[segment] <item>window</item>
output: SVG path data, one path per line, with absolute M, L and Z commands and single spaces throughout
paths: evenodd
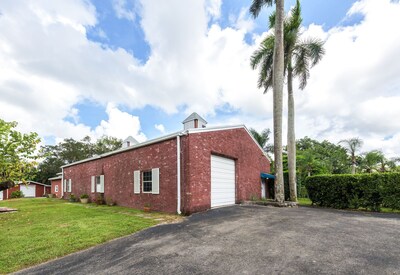
M 100 176 L 96 176 L 95 178 L 95 182 L 98 187 L 101 183 L 100 180 Z
M 58 185 L 55 185 L 55 192 L 58 192 Z
M 142 175 L 143 191 L 145 193 L 151 193 L 152 191 L 152 171 L 144 171 Z

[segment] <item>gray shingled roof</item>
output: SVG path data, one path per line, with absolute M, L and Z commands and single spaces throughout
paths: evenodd
M 206 123 L 208 122 L 195 112 L 192 113 L 192 114 L 185 119 L 182 123 L 187 123 L 185 122 L 191 121 L 195 119 L 201 120 L 204 124 L 208 124 Z

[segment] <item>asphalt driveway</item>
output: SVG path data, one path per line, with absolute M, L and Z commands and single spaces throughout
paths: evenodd
M 157 226 L 123 238 L 22 271 L 21 274 L 400 274 L 400 215 L 374 214 L 302 207 L 298 208 L 278 208 L 259 206 L 232 206 L 193 215 L 181 223 Z

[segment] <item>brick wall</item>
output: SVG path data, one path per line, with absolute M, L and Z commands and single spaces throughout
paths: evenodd
M 91 176 L 95 176 L 104 175 L 104 198 L 114 200 L 118 205 L 142 209 L 145 203 L 150 203 L 153 210 L 175 213 L 177 205 L 176 178 L 177 178 L 176 169 L 177 158 L 176 157 L 176 138 L 121 153 L 104 158 L 64 168 L 64 179 L 72 179 L 72 193 L 78 197 L 83 194 L 88 194 L 93 201 L 96 197 L 96 193 L 91 193 Z M 144 193 L 136 194 L 133 193 L 133 174 L 134 170 L 147 171 L 153 168 L 159 168 L 160 194 L 157 195 Z M 65 192 L 63 197 L 67 199 L 71 193 Z
M 62 190 L 61 179 L 57 179 L 59 180 L 52 180 L 51 183 L 51 189 L 50 193 L 55 195 L 56 198 L 61 198 Z M 58 186 L 58 190 L 56 193 L 56 186 Z
M 261 185 L 260 172 L 270 172 L 270 163 L 259 148 L 254 142 L 245 129 L 239 128 L 237 129 L 205 132 L 201 133 L 192 133 L 183 139 L 182 146 L 186 149 L 183 154 L 184 162 L 184 173 L 183 177 L 185 181 L 184 194 L 184 213 L 190 213 L 205 210 L 210 208 L 211 204 L 211 155 L 214 154 L 230 158 L 235 160 L 236 180 L 236 202 L 247 200 L 252 196 L 261 197 Z

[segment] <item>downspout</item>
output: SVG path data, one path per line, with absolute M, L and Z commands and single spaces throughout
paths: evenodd
M 181 161 L 180 152 L 180 135 L 177 135 L 177 213 L 180 214 L 181 214 L 181 170 L 180 159 Z
M 63 198 L 64 194 L 64 178 L 63 167 L 61 167 L 62 169 L 62 174 L 61 189 L 61 198 Z

